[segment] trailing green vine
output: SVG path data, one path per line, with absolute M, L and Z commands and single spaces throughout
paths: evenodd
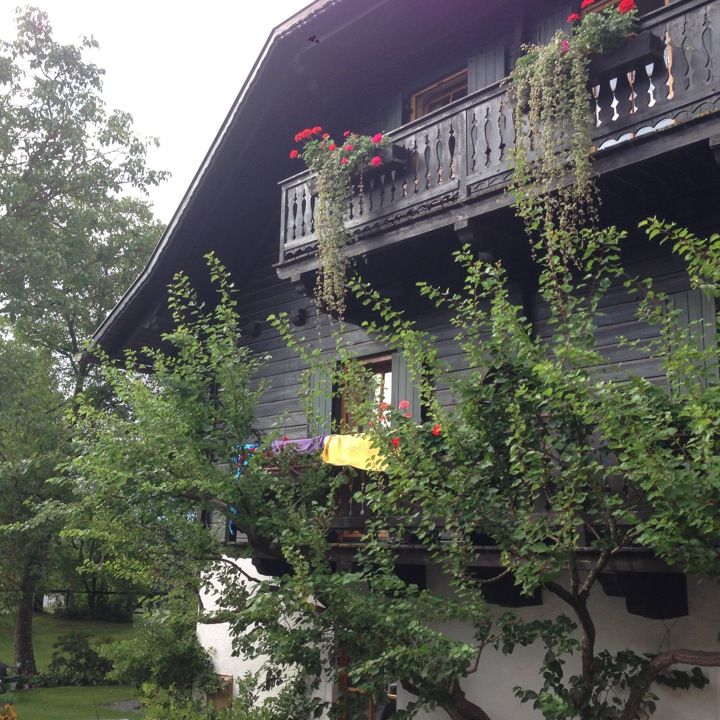
M 573 238 L 580 227 L 596 224 L 597 196 L 591 173 L 592 119 L 588 88 L 591 55 L 611 52 L 621 45 L 634 28 L 638 16 L 634 0 L 622 0 L 619 5 L 581 16 L 574 11 L 566 20 L 572 27 L 571 36 L 559 29 L 548 44 L 525 46 L 526 54 L 518 60 L 510 78 L 510 95 L 515 108 L 515 170 L 511 190 L 515 196 L 516 210 L 531 234 L 536 235 L 542 227 L 544 236 L 553 235 L 556 246 L 545 250 L 572 255 Z M 583 0 L 582 9 L 591 8 L 595 0 Z
M 382 157 L 378 154 L 388 141 L 380 132 L 372 136 L 361 135 L 345 130 L 342 143 L 337 143 L 318 126 L 300 131 L 295 136 L 295 141 L 303 144 L 302 151 L 294 148 L 290 153 L 290 159 L 301 158 L 317 179 L 318 200 L 315 210 L 315 230 L 317 241 L 319 267 L 316 288 L 316 299 L 319 305 L 341 317 L 345 309 L 345 283 L 348 260 L 343 250 L 349 238 L 344 222 L 351 194 L 351 175 L 356 172 L 362 173 L 365 166 L 378 167 L 382 164 Z

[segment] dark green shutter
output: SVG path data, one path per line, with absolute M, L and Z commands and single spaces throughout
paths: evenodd
M 399 127 L 403 124 L 402 113 L 402 98 L 399 94 L 389 99 L 381 110 L 378 125 L 375 127 L 374 132 L 382 131 L 383 132 L 389 132 Z
M 401 352 L 393 353 L 391 368 L 392 373 L 391 388 L 391 393 L 392 403 L 396 408 L 401 400 L 407 400 L 410 404 L 409 410 L 412 414 L 414 420 L 418 423 L 422 421 L 421 406 L 421 399 L 418 385 L 411 376 L 408 369 L 407 363 Z
M 572 5 L 567 5 L 544 17 L 535 27 L 534 37 L 532 37 L 532 42 L 536 44 L 545 44 L 549 42 L 558 29 L 563 28 L 569 31 L 569 27 L 566 22 L 566 18 L 572 10 Z
M 697 340 L 697 346 L 699 350 L 712 352 L 699 370 L 702 374 L 705 381 L 716 382 L 718 377 L 716 314 L 715 299 L 697 289 L 669 295 L 669 309 L 678 311 L 675 317 L 676 327 L 680 330 L 691 329 Z
M 506 75 L 507 70 L 506 65 L 506 51 L 504 46 L 500 46 L 485 51 L 468 59 L 468 92 L 471 93 L 491 85 L 503 79 Z
M 310 396 L 310 415 L 308 419 L 308 436 L 326 435 L 332 433 L 332 380 L 328 372 L 321 368 L 311 370 L 309 386 Z

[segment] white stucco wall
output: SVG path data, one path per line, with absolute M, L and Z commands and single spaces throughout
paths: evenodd
M 200 642 L 211 654 L 216 673 L 236 677 L 242 676 L 248 672 L 256 672 L 262 664 L 262 658 L 256 659 L 249 659 L 233 655 L 229 624 L 225 623 L 213 624 L 199 624 L 197 626 L 197 635 Z M 238 558 L 233 560 L 244 571 L 253 577 L 264 578 L 257 571 L 251 560 L 247 558 Z M 216 597 L 211 590 L 202 595 L 202 604 L 208 612 L 217 608 Z
M 685 647 L 720 651 L 720 586 L 688 578 L 689 616 L 670 620 L 651 620 L 627 613 L 624 599 L 620 597 L 607 597 L 599 586 L 595 588 L 589 604 L 597 629 L 597 649 L 606 648 L 613 651 L 629 647 L 639 652 L 656 652 L 662 649 Z M 538 676 L 543 650 L 539 644 L 528 648 L 519 648 L 509 657 L 488 649 L 484 654 L 477 672 L 462 683 L 468 698 L 476 702 L 495 720 L 538 720 L 542 716 L 528 704 L 522 704 L 514 697 L 513 687 L 518 685 L 535 689 L 541 686 Z M 706 669 L 710 683 L 704 690 L 674 691 L 658 687 L 654 689 L 661 698 L 653 720 L 720 720 L 720 669 Z M 211 650 L 216 673 L 237 677 L 260 668 L 263 659 L 251 660 L 233 656 L 228 624 L 198 625 L 197 632 L 202 645 Z M 567 607 L 549 592 L 543 592 L 543 605 L 516 610 L 525 619 L 552 618 L 562 613 L 572 617 Z M 470 634 L 467 626 L 454 622 L 443 629 L 457 639 L 466 639 Z M 445 586 L 437 569 L 428 568 L 428 587 L 438 592 Z M 423 720 L 448 720 L 445 711 L 438 710 L 417 716 Z M 404 707 L 411 697 L 401 686 L 398 690 L 398 708 Z M 249 559 L 237 560 L 250 575 L 259 576 Z M 320 696 L 328 701 L 332 696 L 333 688 L 325 682 L 320 690 Z M 204 602 L 208 608 L 214 607 L 212 595 L 205 595 Z M 506 608 L 491 606 L 499 616 Z M 567 672 L 573 672 L 568 662 Z
M 620 597 L 607 597 L 599 586 L 595 588 L 589 604 L 597 629 L 597 649 L 606 648 L 612 651 L 630 647 L 639 652 L 656 652 L 662 649 L 686 647 L 710 650 L 720 650 L 718 635 L 720 631 L 720 588 L 715 584 L 688 578 L 689 616 L 670 620 L 651 620 L 627 613 L 624 599 Z M 475 701 L 495 720 L 538 720 L 542 716 L 528 704 L 523 704 L 513 696 L 513 688 L 518 685 L 534 689 L 540 688 L 543 682 L 537 678 L 543 652 L 541 645 L 519 648 L 509 657 L 491 650 L 483 654 L 478 671 L 461 684 L 469 699 Z M 661 697 L 652 720 L 720 720 L 720 669 L 709 668 L 705 671 L 711 683 L 702 691 L 696 689 L 674 691 L 657 686 L 653 689 Z M 568 607 L 549 592 L 543 592 L 543 605 L 516 610 L 524 619 L 551 618 L 564 613 L 573 619 Z M 468 637 L 468 628 L 456 622 L 446 628 L 448 633 L 459 639 Z M 418 715 L 423 720 L 447 720 L 447 715 L 442 709 Z M 428 569 L 428 587 L 437 590 L 443 580 L 436 571 Z M 404 707 L 412 696 L 400 689 L 397 707 Z M 500 615 L 506 608 L 491 606 Z M 568 662 L 568 672 L 572 671 Z

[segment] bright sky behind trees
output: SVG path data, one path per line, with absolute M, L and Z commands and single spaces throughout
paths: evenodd
M 126 0 L 122 3 L 93 0 L 0 0 L 0 38 L 9 39 L 15 36 L 14 7 L 21 4 L 37 5 L 48 13 L 56 38 L 64 43 L 76 43 L 81 35 L 93 35 L 101 45 L 93 59 L 106 70 L 104 96 L 109 105 L 132 113 L 138 134 L 158 136 L 162 146 L 151 154 L 151 166 L 171 171 L 173 177 L 160 187 L 151 189 L 150 197 L 160 220 L 168 222 L 192 179 L 261 48 L 273 27 L 308 4 L 310 0 L 271 0 L 257 4 L 246 0 L 212 0 L 171 2 L 167 0 Z

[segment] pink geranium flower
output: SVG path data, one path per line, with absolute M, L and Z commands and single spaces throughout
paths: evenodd
M 370 161 L 371 166 L 375 167 L 379 167 L 382 163 L 382 160 L 380 156 L 374 156 Z

